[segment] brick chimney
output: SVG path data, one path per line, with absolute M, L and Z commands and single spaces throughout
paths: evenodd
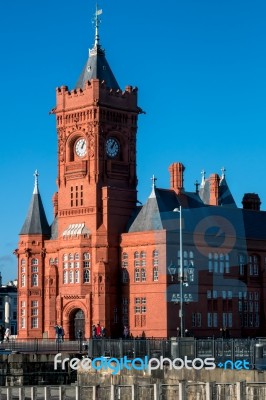
M 173 190 L 178 194 L 180 194 L 184 189 L 183 185 L 184 177 L 184 172 L 185 168 L 183 164 L 181 163 L 172 163 L 169 168 L 170 176 L 170 186 L 171 190 Z
M 242 203 L 243 205 L 243 209 L 246 209 L 251 210 L 260 211 L 260 207 L 261 203 L 260 198 L 257 193 L 245 193 L 243 197 Z
M 210 196 L 209 204 L 217 206 L 218 205 L 219 197 L 219 186 L 220 178 L 218 174 L 211 174 L 209 178 Z

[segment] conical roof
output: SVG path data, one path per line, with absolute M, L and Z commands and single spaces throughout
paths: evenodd
M 78 89 L 78 88 L 83 89 L 86 83 L 92 79 L 98 79 L 101 81 L 105 81 L 106 86 L 116 90 L 120 89 L 115 77 L 106 59 L 105 54 L 105 50 L 101 46 L 99 40 L 99 34 L 98 32 L 100 20 L 99 21 L 99 16 L 103 11 L 96 8 L 95 19 L 95 28 L 96 26 L 95 35 L 95 40 L 93 48 L 89 52 L 89 56 L 84 68 L 79 78 L 75 88 Z
M 35 171 L 35 182 L 34 189 L 30 204 L 26 218 L 19 235 L 31 235 L 35 234 L 50 235 L 50 228 L 46 216 L 41 198 L 38 187 L 38 173 L 39 172 Z

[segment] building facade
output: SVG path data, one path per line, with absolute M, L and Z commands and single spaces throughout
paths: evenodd
M 0 324 L 4 329 L 9 328 L 12 336 L 17 334 L 17 280 L 10 281 L 5 285 L 2 284 L 2 277 L 0 273 Z
M 180 323 L 193 334 L 200 336 L 218 335 L 221 327 L 227 326 L 233 336 L 248 336 L 261 335 L 265 327 L 264 302 L 266 282 L 264 270 L 266 259 L 266 213 L 261 210 L 258 195 L 248 194 L 243 198 L 243 209 L 237 207 L 227 184 L 224 169 L 221 176 L 214 174 L 207 178 L 203 172 L 201 184 L 197 185 L 194 193 L 186 192 L 184 186 L 184 166 L 180 163 L 170 164 L 170 189 L 156 188 L 154 177 L 151 193 L 145 205 L 139 206 L 137 201 L 136 140 L 138 115 L 143 112 L 137 102 L 138 89 L 128 86 L 122 91 L 107 61 L 99 40 L 97 14 L 94 45 L 75 88 L 70 91 L 66 85 L 56 89 L 56 105 L 50 112 L 55 115 L 58 140 L 57 192 L 53 195 L 54 222 L 49 226 L 40 196 L 37 170 L 31 203 L 19 236 L 19 244 L 16 253 L 18 260 L 18 306 L 19 322 L 18 333 L 20 338 L 55 337 L 54 327 L 57 323 L 63 326 L 66 338 L 75 339 L 79 328 L 87 338 L 91 336 L 91 326 L 99 323 L 107 329 L 107 336 L 119 336 L 127 324 L 133 336 L 167 337 L 176 335 Z M 181 298 L 184 313 L 179 313 Z

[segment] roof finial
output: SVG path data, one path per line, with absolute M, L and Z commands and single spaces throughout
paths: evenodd
M 195 192 L 198 193 L 199 191 L 199 187 L 200 185 L 197 179 L 195 183 L 194 182 L 195 188 Z
M 102 13 L 102 9 L 98 9 L 98 6 L 96 2 L 96 10 L 94 19 L 95 27 L 95 40 L 94 47 L 97 47 L 99 44 L 99 25 L 101 21 L 100 22 L 99 15 L 103 14 Z
M 39 174 L 37 169 L 36 169 L 33 175 L 34 175 L 35 179 L 34 189 L 33 194 L 38 194 L 38 178 Z
M 154 173 L 151 179 L 152 181 L 152 189 L 155 189 L 156 187 L 156 181 L 157 179 L 154 175 Z
M 225 167 L 223 167 L 221 168 L 222 174 L 221 179 L 224 179 L 225 177 L 225 171 L 226 171 Z
M 151 179 L 152 181 L 152 191 L 149 197 L 152 198 L 152 197 L 156 197 L 155 195 L 156 181 L 157 179 L 154 175 L 154 173 Z
M 201 186 L 204 186 L 205 182 L 205 179 L 206 173 L 204 169 L 201 171 L 202 178 L 201 182 Z

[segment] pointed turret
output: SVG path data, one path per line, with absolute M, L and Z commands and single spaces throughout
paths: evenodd
M 84 68 L 80 76 L 75 88 L 78 89 L 78 88 L 83 89 L 86 83 L 92 79 L 98 79 L 101 81 L 105 81 L 106 86 L 110 88 L 118 90 L 119 86 L 111 69 L 105 57 L 105 50 L 101 48 L 99 36 L 99 27 L 100 21 L 98 16 L 102 14 L 102 10 L 97 9 L 96 5 L 95 22 L 95 39 L 93 48 L 89 50 L 89 56 Z
M 50 235 L 50 228 L 46 216 L 39 191 L 38 186 L 38 171 L 36 170 L 34 174 L 35 180 L 33 193 L 29 209 L 24 223 L 20 232 L 20 235 L 30 235 L 35 234 Z

